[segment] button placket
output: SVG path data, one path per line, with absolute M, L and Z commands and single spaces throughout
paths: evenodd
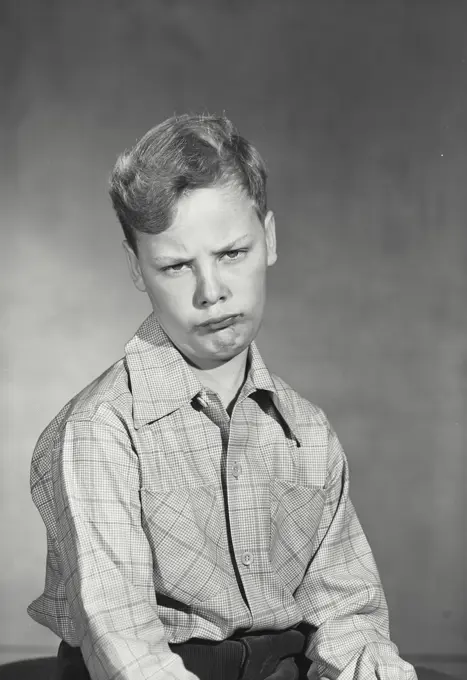
M 248 466 L 244 458 L 247 447 L 243 423 L 239 424 L 239 412 L 234 410 L 230 422 L 230 432 L 227 449 L 227 491 L 229 502 L 230 526 L 230 535 L 237 565 L 237 575 L 242 584 L 245 603 L 251 611 L 251 607 L 249 594 L 251 573 L 254 561 L 253 552 L 246 547 L 251 543 L 250 528 L 244 524 L 243 513 L 239 512 L 244 502 L 244 495 L 247 491 L 248 483 Z

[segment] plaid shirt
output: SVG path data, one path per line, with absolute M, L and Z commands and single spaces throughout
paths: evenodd
M 322 678 L 345 680 L 415 680 L 414 669 L 398 657 L 397 649 L 389 640 L 386 603 L 373 557 L 348 495 L 348 468 L 344 453 L 324 414 L 267 370 L 254 343 L 250 346 L 248 375 L 230 418 L 215 394 L 206 391 L 151 314 L 127 346 L 124 357 L 65 406 L 40 437 L 31 464 L 32 497 L 46 525 L 48 549 L 44 593 L 27 608 L 30 616 L 73 646 L 80 646 L 92 680 L 194 680 L 168 645 L 195 637 L 220 641 L 239 631 L 281 630 L 306 622 L 311 630 L 306 650 Z

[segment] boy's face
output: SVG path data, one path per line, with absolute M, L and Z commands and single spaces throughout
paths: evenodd
M 199 368 L 212 368 L 227 361 L 246 349 L 258 332 L 262 318 L 265 300 L 266 269 L 276 261 L 275 228 L 273 214 L 268 212 L 263 226 L 250 199 L 243 193 L 232 188 L 213 187 L 195 190 L 179 200 L 171 227 L 159 234 L 138 233 L 138 256 L 125 244 L 133 281 L 138 289 L 147 292 L 160 324 L 173 343 L 189 361 Z

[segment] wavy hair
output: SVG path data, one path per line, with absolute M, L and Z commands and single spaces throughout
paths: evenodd
M 126 239 L 137 254 L 137 232 L 157 234 L 167 229 L 171 223 L 177 201 L 189 192 L 199 188 L 223 186 L 233 186 L 245 192 L 252 201 L 262 222 L 267 212 L 266 180 L 267 174 L 264 162 L 257 150 L 244 137 L 240 136 L 230 120 L 223 116 L 186 114 L 172 117 L 148 131 L 134 147 L 124 152 L 118 157 L 110 178 L 110 197 Z

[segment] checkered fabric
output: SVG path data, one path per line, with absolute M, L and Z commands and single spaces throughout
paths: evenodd
M 348 495 L 348 470 L 345 455 L 324 414 L 267 370 L 254 343 L 250 346 L 247 378 L 230 418 L 216 395 L 206 391 L 151 314 L 126 347 L 125 357 L 69 402 L 41 435 L 32 458 L 31 494 L 46 526 L 48 546 L 45 591 L 27 608 L 30 616 L 73 646 L 81 646 L 92 680 L 194 680 L 168 645 L 192 639 L 223 640 L 240 631 L 283 630 L 305 621 L 311 629 L 306 651 L 320 677 L 332 680 L 415 680 L 414 669 L 398 657 L 397 649 L 389 639 L 386 603 L 373 557 Z

